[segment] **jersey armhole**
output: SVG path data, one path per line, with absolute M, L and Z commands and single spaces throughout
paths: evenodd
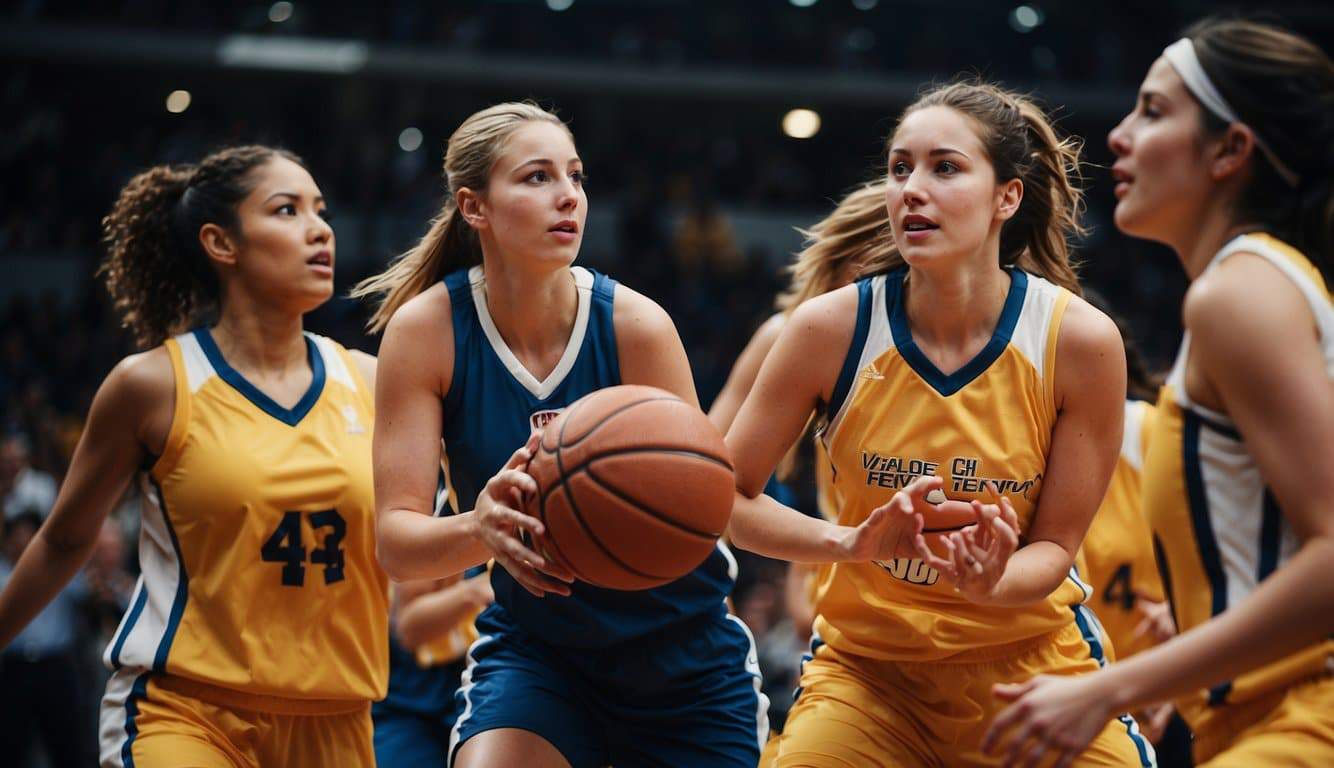
M 832 423 L 839 412 L 851 389 L 868 335 L 871 315 L 872 279 L 867 278 L 857 282 L 858 297 L 857 321 L 853 337 L 825 413 L 825 423 Z
M 1057 410 L 1055 389 L 1056 385 L 1055 377 L 1057 361 L 1057 349 L 1061 326 L 1064 314 L 1072 295 L 1068 290 L 1061 288 L 1054 303 L 1048 327 L 1044 358 L 1044 369 L 1042 373 L 1044 395 L 1051 413 L 1054 419 Z
M 149 474 L 156 479 L 160 479 L 176 465 L 185 443 L 191 411 L 191 392 L 182 351 L 177 339 L 171 338 L 163 342 L 171 363 L 173 379 L 174 405 L 170 428 L 161 454 L 149 469 Z
M 471 283 L 469 278 L 470 268 L 447 276 L 443 279 L 448 293 L 450 305 L 451 335 L 449 342 L 453 347 L 453 360 L 450 373 L 450 386 L 442 397 L 442 427 L 447 422 L 449 414 L 459 406 L 458 386 L 460 381 L 462 350 L 460 329 L 462 325 L 459 319 L 469 313 L 475 318 L 476 312 L 472 305 Z M 467 311 L 462 311 L 465 306 Z

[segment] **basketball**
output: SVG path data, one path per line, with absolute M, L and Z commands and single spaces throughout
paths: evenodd
M 536 543 L 542 554 L 567 567 L 581 580 L 600 587 L 623 590 L 640 590 L 662 585 L 684 576 L 705 560 L 728 524 L 735 492 L 732 463 L 721 435 L 702 411 L 663 389 L 625 384 L 586 395 L 545 426 L 538 448 L 526 470 L 538 483 L 538 492 L 527 499 L 527 511 L 542 520 L 547 531 Z

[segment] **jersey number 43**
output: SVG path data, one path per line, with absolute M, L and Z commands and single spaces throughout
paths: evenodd
M 307 557 L 307 550 L 304 544 L 301 522 L 301 512 L 290 511 L 285 513 L 277 527 L 260 549 L 263 561 L 282 563 L 281 579 L 284 586 L 300 587 L 304 585 Z M 308 513 L 312 529 L 331 529 L 324 537 L 321 545 L 309 553 L 309 563 L 324 566 L 324 583 L 330 584 L 343 580 L 345 559 L 341 544 L 346 532 L 346 522 L 335 509 Z

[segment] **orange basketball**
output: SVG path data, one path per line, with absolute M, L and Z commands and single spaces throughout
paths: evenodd
M 708 557 L 729 522 L 736 483 L 729 454 L 719 432 L 699 409 L 664 390 L 646 386 L 626 385 L 604 389 L 583 397 L 546 425 L 527 471 L 537 482 L 539 491 L 526 500 L 527 512 L 542 519 L 547 531 L 536 543 L 542 555 L 564 565 L 580 579 L 596 586 L 624 590 L 641 590 L 661 585 L 686 575 Z

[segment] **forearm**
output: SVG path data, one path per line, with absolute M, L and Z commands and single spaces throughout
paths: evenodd
M 55 546 L 45 527 L 37 532 L 19 560 L 0 596 L 0 649 L 6 648 L 13 639 L 65 586 L 90 557 L 96 539 L 71 543 L 67 546 Z
M 1039 602 L 1056 590 L 1069 574 L 1073 559 L 1069 552 L 1059 545 L 1050 541 L 1035 541 L 1015 551 L 1006 565 L 1004 572 L 985 602 L 989 605 L 1008 607 L 1021 607 Z
M 1334 579 L 1328 578 L 1328 563 L 1334 559 L 1334 541 L 1325 538 L 1309 541 L 1288 564 L 1278 570 L 1242 602 L 1202 625 L 1109 668 L 1098 676 L 1100 685 L 1117 710 L 1130 709 L 1164 701 L 1217 684 L 1291 654 L 1334 633 Z
M 442 589 L 416 598 L 401 608 L 396 623 L 396 630 L 399 638 L 406 647 L 413 650 L 422 645 L 447 635 L 458 627 L 460 623 L 485 606 L 480 597 L 481 593 L 470 580 L 465 580 Z M 484 574 L 474 578 L 487 579 L 490 575 Z
M 377 526 L 377 556 L 386 573 L 396 581 L 444 578 L 458 574 L 489 559 L 491 554 L 475 535 L 475 512 L 437 517 L 406 509 L 390 509 L 381 511 Z
M 838 544 L 849 529 L 807 516 L 776 501 L 763 493 L 752 499 L 739 492 L 735 496 L 733 512 L 729 528 L 730 541 L 739 547 L 767 557 L 794 562 L 833 562 L 838 560 Z

